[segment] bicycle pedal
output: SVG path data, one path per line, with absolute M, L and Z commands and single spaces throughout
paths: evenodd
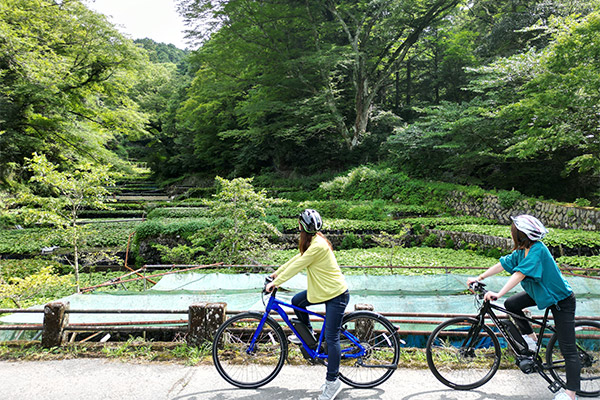
M 563 388 L 561 384 L 558 382 L 556 381 L 552 383 L 548 386 L 549 390 L 553 393 L 555 393 L 557 392 Z

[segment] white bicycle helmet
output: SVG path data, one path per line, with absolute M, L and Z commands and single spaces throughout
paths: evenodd
M 530 215 L 525 214 L 514 217 L 510 217 L 518 230 L 526 234 L 529 239 L 533 241 L 538 241 L 545 237 L 549 231 L 545 227 L 541 221 Z
M 306 209 L 300 214 L 299 219 L 300 223 L 305 231 L 310 234 L 313 234 L 321 230 L 323 223 L 320 214 L 316 210 L 310 209 Z

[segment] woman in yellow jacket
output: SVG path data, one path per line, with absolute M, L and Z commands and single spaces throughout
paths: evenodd
M 341 324 L 345 309 L 349 301 L 348 287 L 335 257 L 331 243 L 320 231 L 322 227 L 322 220 L 317 210 L 307 209 L 300 214 L 299 221 L 300 236 L 299 245 L 299 253 L 279 268 L 271 276 L 275 279 L 265 288 L 270 292 L 273 287 L 278 287 L 302 270 L 307 269 L 307 289 L 295 295 L 292 300 L 293 305 L 303 308 L 311 305 L 324 303 L 326 308 L 325 338 L 328 351 L 328 360 L 326 382 L 319 400 L 333 400 L 341 390 L 341 383 L 338 377 L 341 353 L 340 344 L 340 336 Z M 312 330 L 308 314 L 295 310 L 298 319 Z

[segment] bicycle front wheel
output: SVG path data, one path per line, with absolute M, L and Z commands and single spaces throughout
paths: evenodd
M 476 319 L 465 317 L 457 317 L 444 322 L 434 329 L 429 338 L 426 347 L 427 362 L 431 371 L 438 380 L 447 386 L 459 390 L 469 390 L 481 386 L 490 380 L 499 368 L 501 357 L 501 350 L 499 342 L 491 328 L 484 324 L 480 325 Z
M 575 325 L 576 343 L 581 363 L 581 379 L 580 390 L 576 394 L 583 397 L 595 397 L 600 396 L 600 324 L 593 321 L 577 321 Z M 566 378 L 565 361 L 560 351 L 557 335 L 555 333 L 548 342 L 546 360 L 552 376 L 564 387 L 566 384 Z
M 399 343 L 394 326 L 384 317 L 376 313 L 365 311 L 348 313 L 344 318 L 342 324 L 342 332 L 340 338 L 341 346 L 340 381 L 357 388 L 369 388 L 377 386 L 387 380 L 393 373 L 397 367 L 399 356 Z M 350 338 L 359 340 L 360 346 L 353 342 Z M 363 349 L 363 354 L 358 356 Z
M 257 388 L 266 384 L 275 378 L 283 366 L 287 352 L 287 342 L 283 331 L 276 321 L 269 317 L 258 334 L 251 349 L 252 340 L 262 318 L 262 314 L 248 312 L 239 314 L 227 320 L 217 331 L 214 338 L 212 352 L 214 364 L 220 375 L 228 382 L 240 388 Z

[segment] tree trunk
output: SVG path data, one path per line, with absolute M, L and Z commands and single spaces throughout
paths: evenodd
M 366 133 L 370 115 L 372 110 L 372 98 L 368 94 L 368 83 L 367 79 L 363 79 L 357 83 L 357 91 L 355 100 L 356 102 L 356 114 L 355 123 L 353 129 L 353 134 L 350 148 L 353 148 L 361 142 Z

